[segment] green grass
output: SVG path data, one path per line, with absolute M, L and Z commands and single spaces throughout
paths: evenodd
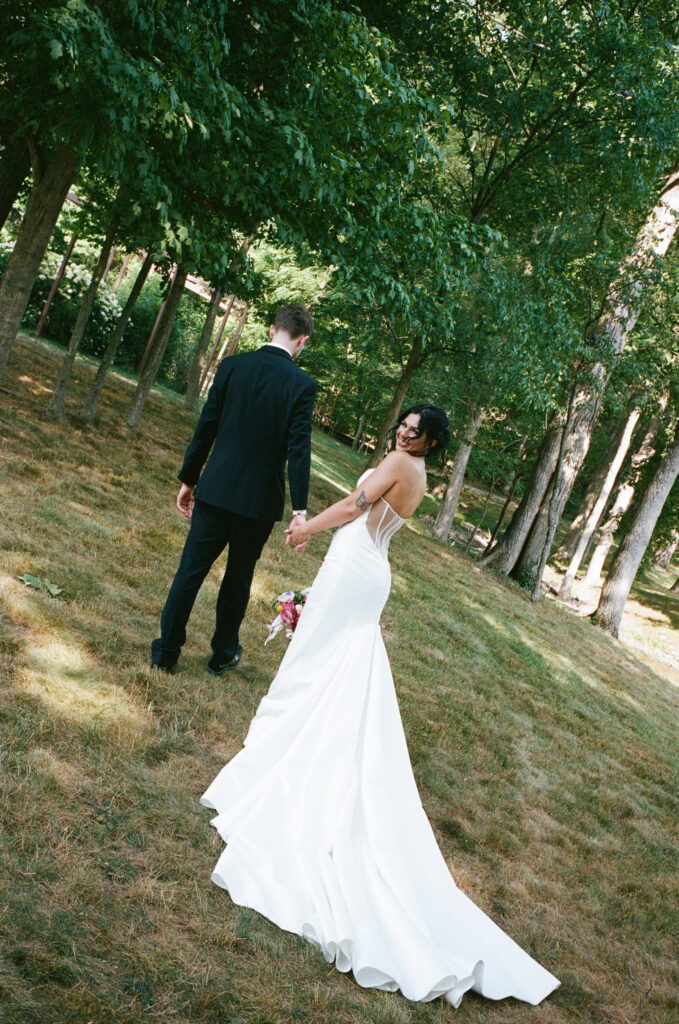
M 12 1024 L 137 1024 L 145 1022 L 419 1024 L 448 1021 L 559 1024 L 673 1024 L 679 1014 L 677 950 L 677 688 L 661 657 L 673 644 L 679 598 L 662 592 L 666 577 L 644 579 L 637 590 L 631 624 L 633 646 L 616 643 L 553 599 L 532 606 L 518 586 L 479 571 L 471 560 L 431 540 L 422 521 L 411 524 L 392 541 L 393 591 L 382 619 L 411 754 L 424 805 L 458 884 L 515 939 L 562 979 L 562 987 L 536 1010 L 511 1000 L 496 1004 L 470 995 L 456 1013 L 440 1001 L 414 1006 L 399 996 L 367 991 L 326 965 L 317 950 L 236 905 L 208 879 L 222 845 L 197 799 L 223 763 L 236 752 L 281 657 L 284 639 L 262 646 L 273 594 L 311 581 L 330 538 L 315 538 L 309 555 L 300 559 L 283 547 L 283 527 L 276 529 L 260 563 L 243 632 L 244 662 L 226 681 L 205 674 L 219 574 L 216 566 L 197 601 L 179 674 L 167 678 L 148 671 L 148 651 L 187 527 L 174 509 L 177 470 L 195 418 L 160 393 L 153 394 L 137 434 L 120 426 L 133 384 L 115 376 L 104 393 L 100 425 L 53 424 L 41 415 L 58 366 L 51 348 L 27 340 L 14 352 L 1 394 L 0 429 L 5 513 L 0 532 L 0 778 L 0 1020 Z M 314 511 L 349 488 L 364 463 L 347 449 L 316 433 L 310 506 Z M 59 599 L 28 589 L 15 578 L 28 570 L 64 587 Z M 94 368 L 78 360 L 69 412 L 76 413 Z

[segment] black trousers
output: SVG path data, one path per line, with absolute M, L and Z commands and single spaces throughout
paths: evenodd
M 152 663 L 168 668 L 176 662 L 186 638 L 186 626 L 198 592 L 210 568 L 228 544 L 228 555 L 226 568 L 217 599 L 216 626 L 211 643 L 214 654 L 219 660 L 227 661 L 236 654 L 240 626 L 246 612 L 255 565 L 274 526 L 274 521 L 253 519 L 196 500 L 189 530 L 179 565 L 161 616 L 161 636 L 152 643 Z

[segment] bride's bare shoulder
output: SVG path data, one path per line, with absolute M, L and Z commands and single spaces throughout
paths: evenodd
M 392 467 L 398 471 L 411 476 L 416 477 L 422 476 L 424 465 L 424 461 L 414 457 L 406 452 L 392 451 L 385 456 L 385 463 L 388 458 Z
M 408 493 L 419 503 L 426 489 L 426 470 L 424 466 L 424 460 L 417 459 L 405 452 L 392 451 L 386 456 L 384 461 L 390 460 L 389 466 L 394 478 L 394 488 L 406 490 L 401 493 Z
M 413 457 L 406 453 L 394 450 L 386 454 L 383 460 L 383 464 L 389 464 L 393 466 L 409 466 L 413 461 Z

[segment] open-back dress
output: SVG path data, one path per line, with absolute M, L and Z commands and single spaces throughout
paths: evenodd
M 217 815 L 211 820 L 226 844 L 211 877 L 238 904 L 253 908 L 284 929 L 308 938 L 343 972 L 351 971 L 359 985 L 400 992 L 410 1000 L 425 1001 L 441 996 L 455 1007 L 469 988 L 493 1000 L 512 996 L 536 1005 L 560 983 L 526 953 L 457 888 L 437 844 L 416 787 L 379 620 L 390 590 L 389 539 L 405 522 L 381 497 L 357 518 L 336 531 L 276 677 L 252 721 L 242 750 L 223 768 L 200 800 Z

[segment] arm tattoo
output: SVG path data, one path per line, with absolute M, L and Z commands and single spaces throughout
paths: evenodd
M 364 490 L 363 489 L 355 502 L 355 504 L 358 508 L 363 509 L 367 503 Z

